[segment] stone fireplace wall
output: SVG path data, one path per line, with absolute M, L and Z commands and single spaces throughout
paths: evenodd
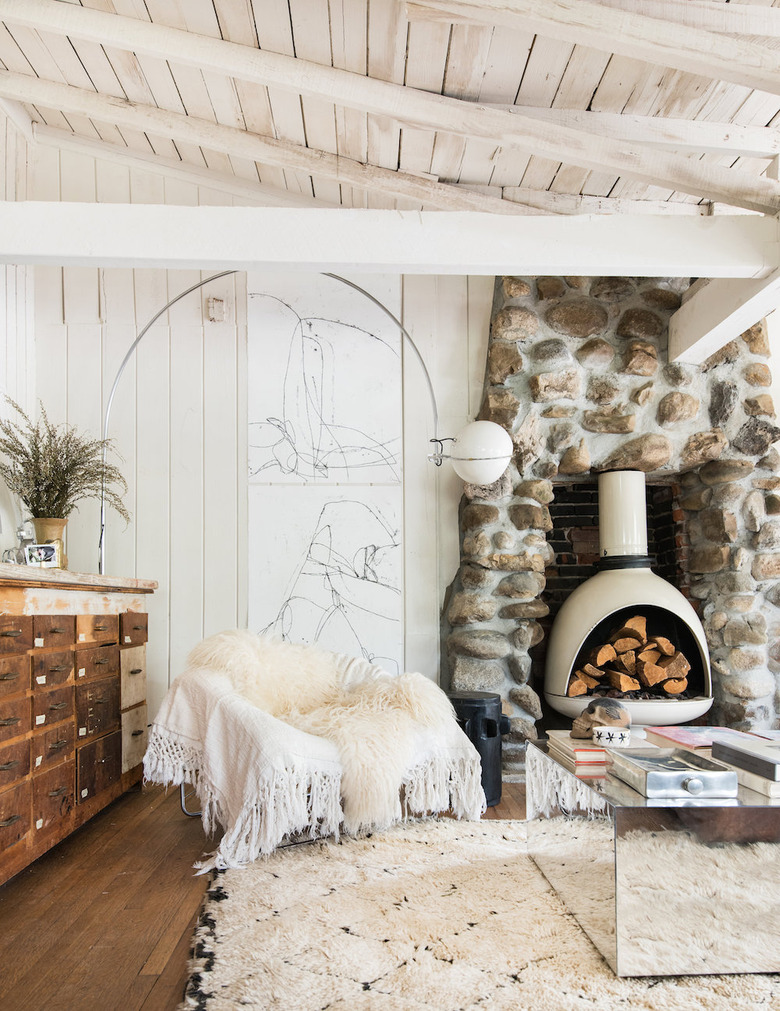
M 773 445 L 780 435 L 770 394 L 769 349 L 764 322 L 757 325 L 697 367 L 667 362 L 668 317 L 679 306 L 690 281 L 671 278 L 506 277 L 497 279 L 480 418 L 499 423 L 512 435 L 516 453 L 502 479 L 489 487 L 466 486 L 460 512 L 461 564 L 444 605 L 443 634 L 450 690 L 500 692 L 512 731 L 504 740 L 504 758 L 510 769 L 520 761 L 525 740 L 535 738 L 542 711 L 543 670 L 534 669 L 532 657 L 544 636 L 546 574 L 556 563 L 548 538 L 556 486 L 591 482 L 601 470 L 636 469 L 646 472 L 648 483 L 671 486 L 679 540 L 680 587 L 699 610 L 710 646 L 715 699 L 711 720 L 743 729 L 776 726 L 780 707 L 780 463 Z

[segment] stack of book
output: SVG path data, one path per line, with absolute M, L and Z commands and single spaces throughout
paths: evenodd
M 548 752 L 560 764 L 582 778 L 597 778 L 607 776 L 607 751 L 603 745 L 594 743 L 592 739 L 584 739 L 572 738 L 568 730 L 548 730 Z
M 714 759 L 732 767 L 736 772 L 739 785 L 767 797 L 780 799 L 780 736 L 770 730 L 766 734 L 743 732 L 728 728 L 704 726 L 645 727 L 646 739 L 662 747 L 679 747 L 694 751 L 708 753 Z

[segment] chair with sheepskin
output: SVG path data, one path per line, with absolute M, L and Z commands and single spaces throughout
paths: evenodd
M 383 829 L 405 818 L 450 811 L 458 818 L 478 820 L 485 809 L 479 754 L 459 727 L 449 699 L 432 681 L 417 672 L 394 676 L 365 660 L 256 635 L 242 630 L 231 630 L 206 638 L 189 654 L 186 669 L 170 687 L 152 727 L 144 764 L 145 779 L 166 785 L 193 784 L 201 804 L 204 829 L 210 836 L 218 826 L 225 831 L 217 849 L 200 866 L 202 870 L 240 866 L 274 850 L 286 837 L 303 834 L 311 838 Z

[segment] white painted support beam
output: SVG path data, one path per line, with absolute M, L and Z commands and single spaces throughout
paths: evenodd
M 0 262 L 121 267 L 149 266 L 176 269 L 284 269 L 295 268 L 431 274 L 581 274 L 585 268 L 593 275 L 763 277 L 779 268 L 778 220 L 759 216 L 709 217 L 646 217 L 627 220 L 614 216 L 535 216 L 522 218 L 465 212 L 408 212 L 364 210 L 19 202 L 0 204 Z
M 606 171 L 629 178 L 764 213 L 780 210 L 780 185 L 746 171 L 703 164 L 694 159 L 635 147 L 527 116 L 366 77 L 362 75 L 126 17 L 53 0 L 0 0 L 0 20 L 84 39 L 218 72 L 236 78 L 334 102 L 338 106 L 358 109 L 426 129 L 491 140 L 502 146 L 597 171 Z M 20 101 L 33 101 L 33 86 L 42 105 L 104 119 L 125 103 L 103 97 L 103 105 L 91 114 L 85 111 L 87 91 L 4 71 L 0 93 Z M 534 3 L 533 8 L 546 11 L 549 5 Z M 775 52 L 772 65 L 780 82 Z M 625 15 L 601 9 L 613 18 Z
M 636 0 L 597 0 L 602 5 L 635 13 L 640 5 L 642 15 L 712 32 L 760 36 L 771 38 L 780 38 L 780 8 L 742 3 L 725 3 L 721 0 L 643 0 L 639 6 Z
M 611 9 L 588 0 L 467 0 L 422 0 L 405 5 L 409 19 L 460 22 L 530 32 L 599 50 L 775 93 L 780 93 L 780 70 L 776 51 L 759 43 L 649 17 L 637 10 L 642 4 L 635 4 L 632 11 Z
M 681 152 L 731 154 L 744 157 L 773 158 L 780 154 L 780 129 L 696 120 L 567 109 L 501 105 L 492 106 L 560 125 L 593 133 L 631 144 L 643 145 Z
M 703 279 L 696 283 L 696 289 L 670 318 L 669 331 L 669 360 L 692 364 L 700 364 L 721 347 L 744 332 L 765 316 L 780 307 L 780 268 L 763 278 L 753 279 L 722 278 L 717 280 Z
M 21 102 L 0 98 L 0 110 L 10 119 L 25 138 L 29 144 L 34 142 L 33 129 L 33 122 Z

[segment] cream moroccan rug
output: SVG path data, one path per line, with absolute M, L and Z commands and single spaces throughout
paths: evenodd
M 195 933 L 184 1008 L 223 1011 L 246 1007 L 292 1011 L 386 1011 L 493 1009 L 547 1011 L 618 1011 L 650 1009 L 669 1011 L 744 1011 L 780 1008 L 780 975 L 758 975 L 616 978 L 525 852 L 525 823 L 502 821 L 463 822 L 446 819 L 408 823 L 367 838 L 313 843 L 285 849 L 244 869 L 215 873 Z

